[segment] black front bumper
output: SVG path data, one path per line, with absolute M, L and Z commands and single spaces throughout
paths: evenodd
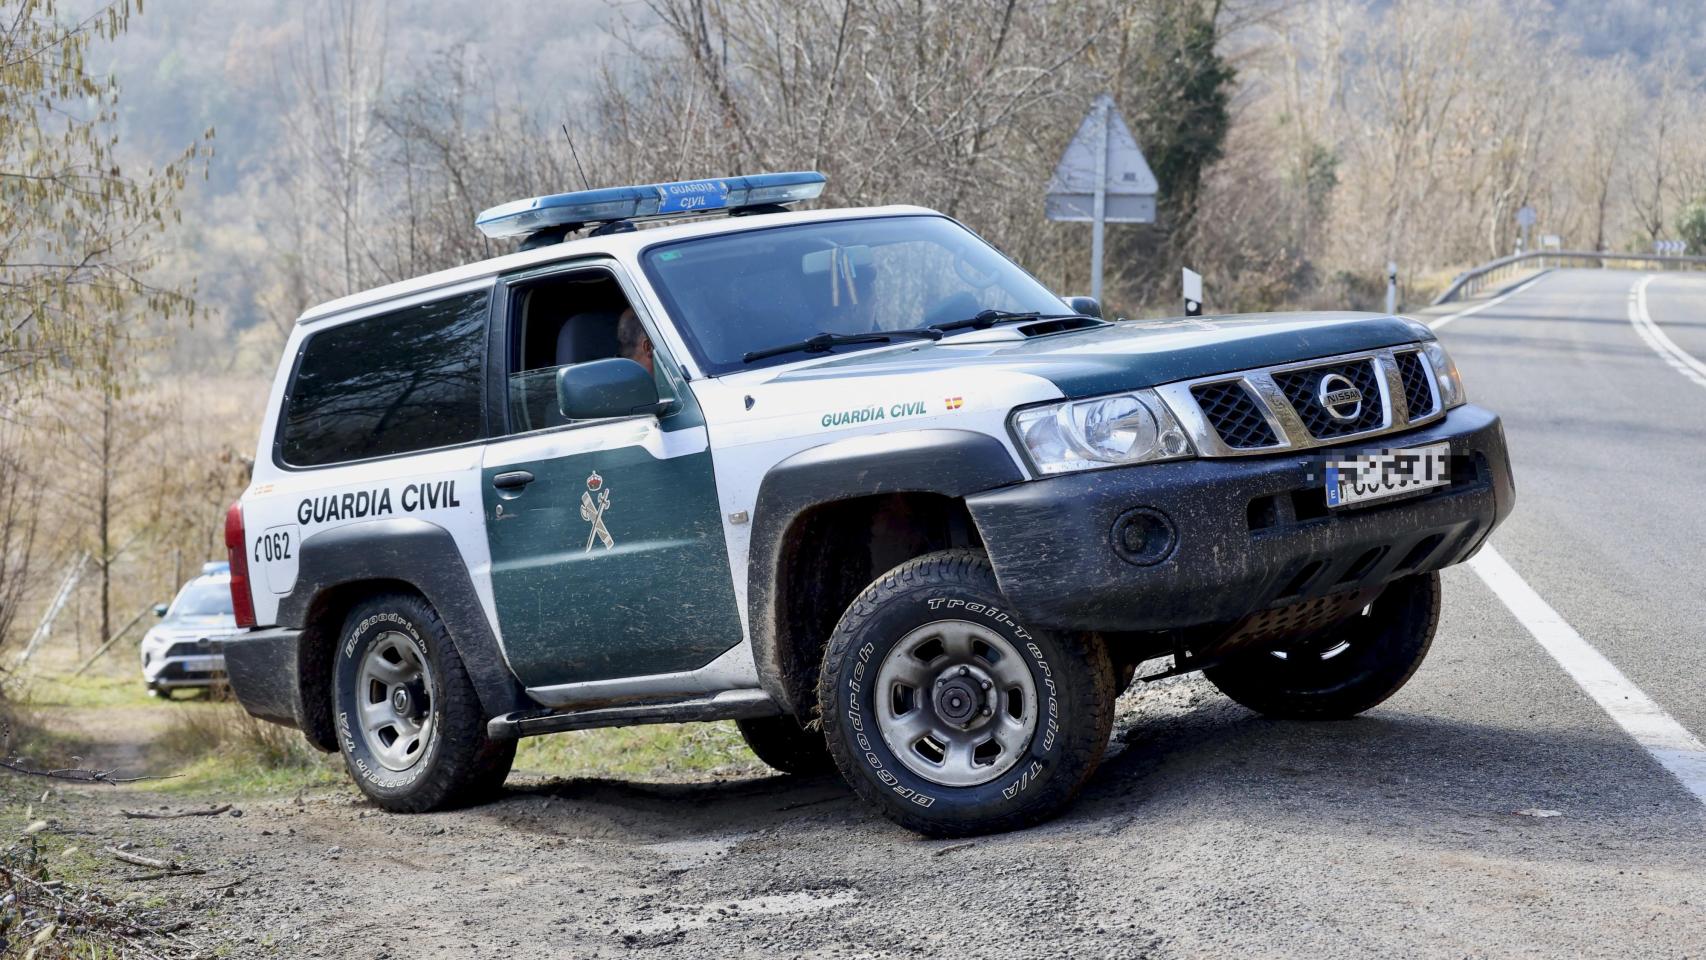
M 1342 447 L 1273 456 L 1159 463 L 1087 472 L 1028 482 L 967 498 L 1003 592 L 1026 622 L 1045 628 L 1115 632 L 1157 631 L 1238 620 L 1250 613 L 1348 590 L 1378 586 L 1401 576 L 1435 570 L 1467 559 L 1514 506 L 1514 491 L 1502 427 L 1494 413 L 1465 405 L 1433 425 Z M 1440 442 L 1451 443 L 1452 484 L 1385 504 L 1327 510 L 1322 464 L 1368 452 Z M 1163 517 L 1174 533 L 1170 547 L 1133 563 L 1116 546 L 1116 524 L 1134 516 Z

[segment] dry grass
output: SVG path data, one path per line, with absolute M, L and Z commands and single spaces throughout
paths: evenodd
M 334 783 L 341 770 L 334 757 L 328 757 L 310 746 L 299 731 L 249 716 L 236 702 L 221 698 L 211 703 L 182 705 L 151 745 L 151 754 L 167 767 L 176 771 L 172 778 L 158 782 L 157 789 L 175 792 L 275 793 Z

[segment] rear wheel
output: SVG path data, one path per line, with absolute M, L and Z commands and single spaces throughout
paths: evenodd
M 1344 719 L 1373 708 L 1401 689 L 1418 669 L 1430 647 L 1437 625 L 1441 591 L 1437 572 L 1393 581 L 1365 610 L 1347 620 L 1288 644 L 1284 649 L 1249 651 L 1203 671 L 1205 676 L 1232 700 L 1266 715 L 1294 719 Z
M 1051 817 L 1074 797 L 1101 758 L 1112 724 L 1115 676 L 1105 649 L 1097 638 L 1060 636 L 1028 630 L 1011 615 L 986 557 L 972 550 L 951 550 L 925 555 L 891 570 L 859 595 L 831 635 L 819 681 L 819 702 L 828 748 L 843 775 L 865 799 L 898 823 L 927 835 L 948 836 L 1016 829 Z
M 431 606 L 417 595 L 392 594 L 375 597 L 356 606 L 347 617 L 335 667 L 337 737 L 350 774 L 362 791 L 379 806 L 397 812 L 423 812 L 477 800 L 499 788 L 513 763 L 515 742 L 487 740 L 477 696 L 446 629 Z
M 782 773 L 798 775 L 812 775 L 826 773 L 835 768 L 828 752 L 823 733 L 803 726 L 793 715 L 737 720 L 737 725 L 748 746 L 759 759 Z

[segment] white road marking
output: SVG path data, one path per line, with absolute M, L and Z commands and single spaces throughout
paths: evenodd
M 1570 677 L 1622 728 L 1702 803 L 1706 805 L 1706 745 L 1681 725 L 1572 628 L 1489 544 L 1470 560 L 1469 565 Z
M 1531 287 L 1547 275 L 1543 273 L 1530 279 L 1514 289 L 1491 300 L 1476 305 L 1456 313 L 1450 314 L 1427 323 L 1430 328 L 1437 330 L 1450 323 L 1462 317 L 1471 315 L 1500 304 Z
M 1629 295 L 1628 316 L 1637 333 L 1671 367 L 1700 386 L 1706 387 L 1706 364 L 1695 358 L 1671 340 L 1651 318 L 1647 301 L 1647 287 L 1656 277 L 1648 274 L 1635 283 Z

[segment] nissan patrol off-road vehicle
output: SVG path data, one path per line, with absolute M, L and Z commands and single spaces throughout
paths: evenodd
M 625 724 L 734 719 L 758 757 L 788 774 L 835 769 L 889 817 L 923 834 L 948 835 L 1026 826 L 1061 810 L 1094 770 L 1110 736 L 1114 699 L 1148 660 L 1154 678 L 1200 670 L 1233 700 L 1273 717 L 1345 718 L 1379 704 L 1406 683 L 1431 645 L 1440 601 L 1439 569 L 1468 558 L 1512 507 L 1513 490 L 1499 419 L 1468 402 L 1452 361 L 1425 326 L 1401 317 L 1340 313 L 1107 321 L 1091 299 L 1062 299 L 952 218 L 914 207 L 788 211 L 823 190 L 823 176 L 804 172 L 597 190 L 520 201 L 481 214 L 487 236 L 523 239 L 522 251 L 348 297 L 310 310 L 297 321 L 271 392 L 251 486 L 227 514 L 226 531 L 239 633 L 224 645 L 231 686 L 251 714 L 299 727 L 318 748 L 341 751 L 358 786 L 382 808 L 417 812 L 475 800 L 500 787 L 521 736 Z

